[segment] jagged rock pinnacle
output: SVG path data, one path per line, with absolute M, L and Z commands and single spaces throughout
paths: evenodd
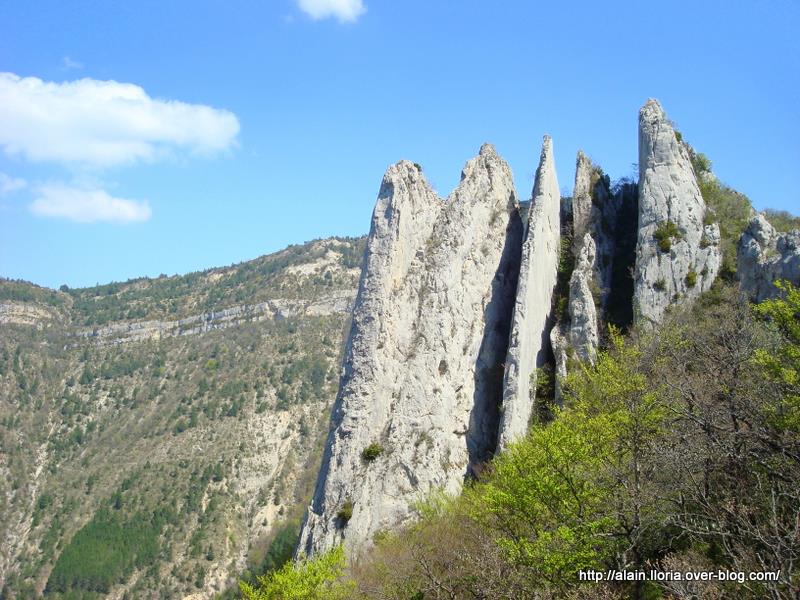
M 535 180 L 525 239 L 523 244 L 519 280 L 512 322 L 508 353 L 505 361 L 503 411 L 499 435 L 499 441 L 501 448 L 526 432 L 532 411 L 536 369 L 544 364 L 548 343 L 549 330 L 548 323 L 550 314 L 553 291 L 556 284 L 560 241 L 560 192 L 553 157 L 551 137 L 545 136 Z
M 578 358 L 591 363 L 599 343 L 599 322 L 632 322 L 634 304 L 642 321 L 658 324 L 668 306 L 694 297 L 711 286 L 720 265 L 718 226 L 703 224 L 706 210 L 687 151 L 656 101 L 649 100 L 640 111 L 640 185 L 626 181 L 612 190 L 608 177 L 582 153 L 578 153 L 572 221 L 574 267 L 569 281 L 566 311 L 559 310 L 561 322 L 554 328 L 553 299 L 558 278 L 562 228 L 570 233 L 570 221 L 561 222 L 561 201 L 550 136 L 544 136 L 527 223 L 524 233 L 510 169 L 489 143 L 464 165 L 460 183 L 445 202 L 437 197 L 415 164 L 403 160 L 386 170 L 376 204 L 344 359 L 340 389 L 332 411 L 332 424 L 315 493 L 303 525 L 298 553 L 315 554 L 342 542 L 351 556 L 367 548 L 377 532 L 399 526 L 411 518 L 413 503 L 436 489 L 456 494 L 466 475 L 527 430 L 533 410 L 537 368 L 545 365 L 552 344 L 557 374 L 565 375 L 568 349 Z M 635 279 L 629 278 L 635 255 Z
M 639 112 L 639 211 L 636 259 L 634 304 L 638 321 L 653 324 L 661 322 L 667 306 L 697 297 L 711 286 L 720 268 L 719 230 L 716 224 L 704 225 L 706 206 L 699 189 L 686 147 L 679 140 L 658 101 L 650 99 Z
M 482 147 L 479 155 L 466 163 L 461 182 L 445 203 L 437 197 L 411 163 L 402 162 L 389 168 L 381 186 L 367 246 L 366 264 L 355 305 L 352 328 L 346 350 L 340 390 L 333 410 L 332 425 L 315 494 L 302 530 L 299 551 L 310 555 L 342 542 L 350 554 L 370 545 L 375 532 L 400 525 L 410 517 L 412 504 L 436 488 L 456 493 L 470 467 L 487 459 L 495 449 L 502 371 L 519 262 L 522 228 L 510 169 L 489 144 Z M 373 443 L 381 450 L 376 457 L 365 458 L 362 451 Z
M 486 157 L 490 157 L 495 159 L 499 158 L 499 157 L 493 144 L 489 143 L 484 143 L 480 148 L 479 152 L 479 156 Z

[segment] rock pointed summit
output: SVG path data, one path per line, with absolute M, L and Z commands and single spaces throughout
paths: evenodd
M 670 305 L 693 299 L 712 285 L 720 266 L 719 226 L 705 223 L 706 211 L 687 148 L 678 138 L 658 102 L 650 100 L 639 114 L 640 183 L 624 179 L 615 184 L 581 151 L 577 157 L 574 197 L 561 199 L 550 137 L 544 138 L 524 232 L 511 171 L 489 143 L 464 167 L 459 185 L 445 201 L 435 194 L 416 165 L 404 160 L 389 168 L 382 182 L 373 217 L 332 422 L 315 493 L 302 528 L 298 553 L 314 554 L 342 543 L 352 557 L 370 545 L 376 532 L 397 527 L 411 518 L 413 504 L 436 489 L 456 494 L 463 482 L 497 451 L 526 433 L 534 410 L 537 369 L 543 366 L 557 375 L 553 392 L 545 388 L 543 402 L 560 401 L 560 378 L 566 375 L 568 358 L 593 363 L 608 323 L 624 329 L 635 322 L 657 325 Z
M 674 129 L 661 106 L 656 100 L 651 99 L 641 108 L 639 118 L 639 204 L 634 303 L 637 321 L 653 324 L 660 323 L 668 306 L 695 298 L 702 292 L 710 288 L 720 268 L 719 229 L 716 224 L 705 225 L 706 206 L 700 191 L 686 146 L 677 137 Z
M 402 162 L 389 168 L 380 188 L 367 246 L 365 264 L 346 350 L 340 390 L 333 409 L 331 429 L 315 494 L 302 530 L 298 552 L 313 554 L 341 542 L 351 554 L 369 545 L 375 532 L 396 526 L 409 518 L 412 504 L 436 488 L 456 492 L 472 465 L 487 459 L 496 447 L 498 409 L 502 395 L 502 362 L 507 351 L 509 325 L 518 270 L 522 228 L 511 170 L 488 143 L 464 167 L 460 184 L 445 202 L 436 196 L 413 163 Z
M 603 175 L 601 170 L 593 164 L 583 151 L 579 150 L 577 155 L 575 177 L 572 199 L 572 212 L 574 245 L 578 244 L 583 240 L 584 234 L 588 232 L 591 226 L 592 219 L 594 190 L 599 180 Z
M 518 286 L 511 325 L 511 335 L 505 364 L 502 419 L 500 426 L 499 442 L 501 447 L 526 433 L 533 407 L 536 369 L 544 364 L 549 348 L 549 322 L 552 309 L 552 299 L 557 277 L 560 240 L 560 192 L 554 163 L 551 137 L 545 136 L 535 180 L 525 237 L 523 244 Z

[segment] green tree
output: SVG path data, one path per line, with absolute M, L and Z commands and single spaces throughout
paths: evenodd
M 337 547 L 312 559 L 302 558 L 296 562 L 288 562 L 281 568 L 258 578 L 258 586 L 254 587 L 245 582 L 239 584 L 245 600 L 345 600 L 352 597 L 353 584 L 344 578 L 345 556 L 341 547 Z
M 783 388 L 782 401 L 776 405 L 770 406 L 774 424 L 781 430 L 787 430 L 796 433 L 800 432 L 800 289 L 793 286 L 788 282 L 783 281 L 775 284 L 782 292 L 782 297 L 768 300 L 754 307 L 755 314 L 770 323 L 777 331 L 782 338 L 777 348 L 770 349 L 760 348 L 755 353 L 755 363 L 763 369 L 767 377 Z
M 625 344 L 620 334 L 611 328 L 609 351 L 600 353 L 595 366 L 584 365 L 565 380 L 565 408 L 557 412 L 552 423 L 534 425 L 526 439 L 514 445 L 496 459 L 487 481 L 475 488 L 474 516 L 500 534 L 498 540 L 512 562 L 524 566 L 557 588 L 576 583 L 578 571 L 610 564 L 623 568 L 643 567 L 647 552 L 645 547 L 653 529 L 658 529 L 661 519 L 646 488 L 649 457 L 664 420 L 665 410 L 658 390 L 653 387 L 643 367 L 642 352 L 636 344 Z

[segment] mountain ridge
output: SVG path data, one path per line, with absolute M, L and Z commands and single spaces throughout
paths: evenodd
M 319 443 L 327 429 L 327 412 L 335 391 L 342 336 L 357 281 L 364 239 L 331 238 L 297 246 L 238 265 L 170 278 L 146 279 L 60 292 L 12 281 L 0 281 L 0 591 L 8 598 L 73 594 L 88 598 L 154 595 L 212 597 L 235 585 L 237 575 L 249 569 L 260 570 L 273 538 L 297 521 L 321 450 Z M 108 558 L 101 573 L 75 557 L 99 552 Z M 138 542 L 127 551 L 118 536 L 127 529 Z M 178 336 L 167 326 L 182 321 L 189 327 Z
M 592 366 L 600 343 L 599 333 L 623 313 L 631 317 L 622 327 L 657 328 L 671 309 L 693 303 L 712 287 L 720 272 L 733 277 L 723 263 L 721 200 L 738 202 L 710 177 L 710 165 L 685 142 L 656 99 L 649 99 L 639 110 L 639 179 L 634 188 L 621 184 L 612 195 L 608 178 L 579 151 L 572 199 L 560 198 L 550 136 L 544 138 L 524 231 L 520 232 L 520 208 L 509 167 L 488 143 L 465 165 L 459 185 L 442 205 L 413 164 L 403 160 L 388 169 L 376 203 L 341 381 L 324 458 L 313 500 L 307 510 L 297 556 L 323 554 L 341 544 L 354 559 L 374 544 L 375 537 L 409 522 L 415 504 L 440 488 L 453 495 L 502 448 L 523 437 L 532 423 L 562 406 L 560 383 L 580 361 Z M 770 281 L 778 269 L 791 280 L 800 278 L 795 238 L 764 235 L 761 243 L 784 256 L 774 268 L 757 249 L 748 267 Z M 539 379 L 554 379 L 552 398 L 538 390 Z M 742 229 L 727 239 L 728 262 Z M 758 221 L 745 198 L 737 207 Z M 623 310 L 609 310 L 610 294 Z M 426 452 L 419 451 L 424 436 Z

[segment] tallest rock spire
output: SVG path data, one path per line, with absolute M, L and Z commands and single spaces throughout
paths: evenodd
M 659 103 L 650 98 L 640 110 L 639 119 L 639 200 L 638 233 L 634 282 L 634 308 L 637 322 L 656 324 L 662 321 L 667 306 L 690 300 L 711 287 L 720 267 L 719 229 L 716 224 L 704 225 L 707 209 L 699 188 L 686 146 L 679 140 L 673 127 Z

